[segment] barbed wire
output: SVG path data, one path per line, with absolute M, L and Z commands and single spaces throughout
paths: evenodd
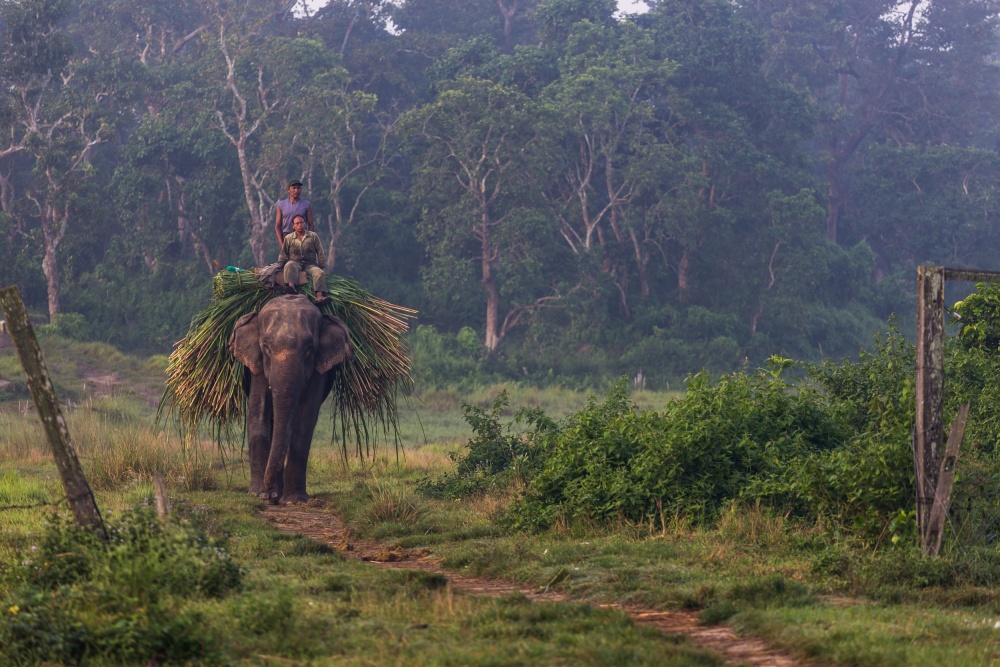
M 16 510 L 33 509 L 43 507 L 51 506 L 55 507 L 67 502 L 68 498 L 64 496 L 60 500 L 56 501 L 42 502 L 29 505 L 4 505 L 0 506 L 0 511 Z

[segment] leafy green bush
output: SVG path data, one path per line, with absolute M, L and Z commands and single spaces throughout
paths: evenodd
M 87 323 L 83 315 L 76 313 L 59 313 L 53 317 L 52 321 L 48 324 L 44 324 L 37 327 L 38 336 L 42 338 L 53 335 L 57 335 L 70 340 L 79 341 L 87 340 L 89 332 Z
M 505 521 L 514 529 L 542 529 L 558 517 L 609 520 L 647 521 L 664 513 L 682 513 L 696 520 L 710 520 L 731 501 L 758 502 L 803 516 L 829 518 L 866 536 L 878 535 L 899 510 L 912 504 L 913 484 L 909 432 L 913 407 L 913 347 L 893 328 L 856 362 L 807 367 L 812 378 L 798 384 L 785 380 L 782 371 L 799 365 L 789 359 L 772 358 L 768 369 L 755 373 L 734 373 L 713 381 L 705 372 L 689 378 L 686 396 L 658 413 L 638 411 L 627 396 L 624 379 L 600 402 L 592 399 L 584 410 L 569 418 L 561 429 L 548 435 L 541 452 L 546 456 L 525 495 L 515 503 Z
M 416 382 L 422 385 L 440 387 L 458 384 L 463 385 L 483 379 L 483 365 L 485 350 L 474 331 L 469 327 L 463 327 L 457 334 L 453 335 L 439 333 L 433 326 L 419 325 L 408 340 L 413 366 L 413 375 Z
M 451 457 L 457 464 L 455 474 L 447 474 L 436 480 L 425 479 L 418 483 L 418 488 L 428 496 L 455 498 L 471 495 L 509 483 L 512 479 L 529 477 L 535 472 L 542 457 L 541 440 L 557 428 L 555 422 L 546 416 L 541 409 L 521 409 L 507 425 L 501 424 L 500 416 L 509 403 L 508 395 L 505 389 L 497 397 L 489 410 L 463 403 L 464 417 L 475 434 L 468 444 L 465 455 L 452 453 Z M 522 431 L 522 424 L 528 429 Z
M 732 501 L 755 504 L 834 525 L 871 544 L 891 536 L 896 547 L 912 545 L 915 532 L 910 520 L 914 491 L 911 434 L 915 402 L 915 348 L 890 320 L 887 330 L 877 335 L 872 349 L 861 353 L 857 361 L 807 364 L 773 356 L 763 371 L 732 373 L 714 380 L 705 372 L 689 377 L 686 395 L 660 412 L 639 411 L 628 397 L 624 378 L 600 401 L 592 397 L 584 409 L 556 425 L 537 412 L 527 421 L 536 428 L 525 436 L 499 422 L 507 397 L 500 396 L 490 412 L 467 406 L 467 418 L 475 433 L 455 475 L 424 483 L 425 491 L 452 497 L 505 485 L 516 468 L 527 488 L 501 521 L 514 530 L 543 530 L 559 518 L 599 521 L 659 522 L 664 515 L 682 514 L 696 521 L 710 521 Z M 980 344 L 980 335 L 949 340 L 946 349 L 946 424 L 962 402 L 973 403 L 962 454 L 962 475 L 956 485 L 951 514 L 956 533 L 965 545 L 994 546 L 1000 533 L 1000 494 L 993 491 L 1000 476 L 995 457 L 1000 436 L 1000 351 Z M 977 306 L 976 316 L 1000 323 L 1000 296 L 990 310 Z M 801 374 L 799 381 L 786 378 L 788 369 Z M 965 304 L 979 303 L 971 296 Z
M 150 507 L 139 507 L 108 523 L 108 540 L 102 541 L 96 534 L 57 516 L 35 545 L 29 546 L 16 562 L 3 563 L 0 572 L 0 590 L 5 591 L 0 614 L 0 655 L 15 656 L 13 664 L 36 664 L 40 662 L 77 663 L 98 658 L 113 662 L 183 661 L 220 662 L 214 648 L 217 639 L 209 634 L 201 614 L 187 605 L 188 600 L 219 597 L 241 586 L 242 572 L 224 548 L 184 521 L 161 521 Z
M 1000 350 L 1000 321 L 997 317 L 1000 312 L 1000 285 L 980 283 L 976 287 L 976 291 L 953 306 L 950 311 L 959 319 L 958 338 L 964 348 L 969 349 L 976 348 L 989 350 L 995 352 Z
M 877 335 L 872 351 L 862 351 L 857 362 L 839 364 L 832 362 L 807 366 L 811 380 L 823 390 L 830 419 L 839 424 L 845 435 L 837 446 L 822 452 L 798 454 L 786 459 L 780 468 L 754 480 L 745 491 L 746 496 L 764 499 L 811 516 L 828 516 L 850 525 L 862 534 L 878 534 L 899 510 L 912 506 L 913 491 L 912 452 L 910 444 L 910 432 L 914 410 L 915 349 L 891 323 L 886 333 Z
M 778 475 L 788 459 L 832 449 L 849 436 L 827 408 L 825 397 L 808 388 L 792 393 L 780 376 L 780 367 L 767 373 L 729 375 L 714 383 L 703 373 L 690 378 L 686 398 L 668 405 L 662 413 L 638 411 L 627 396 L 623 378 L 601 404 L 593 399 L 547 444 L 548 457 L 528 493 L 512 510 L 511 519 L 514 526 L 535 527 L 559 514 L 605 520 L 619 517 L 632 521 L 644 520 L 661 512 L 680 512 L 702 519 L 714 516 L 727 501 L 748 496 L 744 492 L 755 478 Z

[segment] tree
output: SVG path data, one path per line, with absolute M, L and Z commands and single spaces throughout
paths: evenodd
M 545 285 L 529 284 L 527 293 L 513 294 L 502 304 L 506 280 L 535 273 L 532 268 L 544 246 L 536 242 L 539 220 L 529 207 L 538 167 L 544 164 L 539 148 L 536 106 L 525 96 L 510 88 L 480 79 L 464 78 L 440 84 L 441 91 L 434 102 L 411 112 L 406 119 L 407 134 L 417 140 L 418 165 L 413 195 L 421 207 L 420 234 L 432 259 L 426 277 L 441 293 L 467 299 L 475 273 L 485 298 L 485 348 L 495 354 L 505 335 L 546 295 L 538 293 Z
M 542 91 L 553 123 L 545 131 L 562 160 L 558 177 L 552 180 L 546 195 L 556 203 L 554 209 L 560 223 L 560 234 L 576 257 L 593 253 L 601 255 L 597 263 L 617 287 L 622 313 L 629 314 L 630 267 L 637 272 L 643 299 L 650 294 L 647 270 L 649 255 L 640 229 L 629 224 L 630 206 L 636 197 L 641 173 L 630 164 L 644 152 L 656 151 L 658 125 L 651 100 L 664 89 L 675 65 L 657 56 L 650 32 L 627 22 L 620 26 L 594 24 L 585 19 L 574 26 L 566 42 L 564 55 L 560 60 L 561 77 Z
M 340 238 L 357 221 L 365 198 L 382 177 L 388 158 L 387 142 L 395 120 L 390 114 L 377 114 L 377 96 L 350 89 L 346 69 L 332 66 L 314 80 L 300 93 L 310 101 L 305 108 L 291 107 L 279 126 L 282 130 L 269 134 L 263 153 L 267 162 L 279 162 L 282 158 L 297 171 L 311 194 L 318 225 L 324 216 L 328 234 L 326 271 L 335 269 Z M 318 209 L 325 209 L 325 216 Z
M 721 295 L 711 296 L 715 281 L 746 283 L 735 276 L 750 263 L 759 263 L 761 255 L 750 250 L 761 226 L 769 224 L 772 193 L 795 194 L 812 184 L 801 146 L 812 130 L 812 117 L 803 96 L 765 72 L 763 44 L 749 23 L 736 15 L 731 4 L 723 0 L 661 0 L 653 4 L 651 11 L 635 20 L 650 30 L 661 57 L 677 64 L 657 103 L 662 145 L 640 159 L 644 173 L 660 176 L 644 178 L 648 186 L 641 194 L 647 220 L 651 214 L 658 225 L 657 237 L 670 240 L 670 253 L 677 278 L 678 301 L 692 302 L 692 275 L 699 252 L 722 237 L 733 243 L 724 258 L 708 252 L 703 275 L 710 278 L 703 296 L 717 301 Z M 757 298 L 742 291 L 729 306 L 742 309 Z M 719 265 L 733 266 L 731 272 L 720 272 Z M 774 248 L 769 248 L 762 255 L 765 261 Z
M 4 104 L 5 135 L 10 139 L 0 152 L 0 204 L 18 219 L 19 232 L 27 237 L 30 224 L 35 224 L 40 232 L 42 247 L 42 270 L 46 279 L 49 316 L 54 318 L 60 311 L 60 284 L 59 251 L 75 215 L 78 196 L 91 179 L 94 169 L 92 158 L 95 147 L 109 140 L 114 134 L 115 113 L 111 105 L 128 97 L 116 88 L 117 82 L 102 70 L 103 61 L 95 55 L 74 56 L 69 32 L 59 27 L 69 12 L 69 0 L 22 0 L 0 4 L 0 11 L 5 29 L 3 58 L 0 67 L 0 83 L 13 93 Z M 18 176 L 14 176 L 14 165 L 20 167 Z
M 852 205 L 848 182 L 857 157 L 868 145 L 889 139 L 897 144 L 929 140 L 962 141 L 985 116 L 980 111 L 983 98 L 993 98 L 988 108 L 994 108 L 997 91 L 997 70 L 992 61 L 999 4 L 990 0 L 836 0 L 832 2 L 800 2 L 789 0 L 746 0 L 739 3 L 741 14 L 753 23 L 768 41 L 768 66 L 771 71 L 810 93 L 819 111 L 818 134 L 827 185 L 826 235 L 834 243 L 839 240 L 841 219 Z
M 202 64 L 209 79 L 210 107 L 218 129 L 226 136 L 235 151 L 242 179 L 243 192 L 249 218 L 249 241 L 255 264 L 267 264 L 266 241 L 272 235 L 274 198 L 269 194 L 281 192 L 287 180 L 282 170 L 288 167 L 293 146 L 279 147 L 268 139 L 281 132 L 283 123 L 295 122 L 312 102 L 300 93 L 315 76 L 330 67 L 330 56 L 318 40 L 284 36 L 275 18 L 283 16 L 285 4 L 277 0 L 247 7 L 248 11 L 236 12 L 227 5 L 213 0 L 212 27 L 205 32 L 208 46 Z

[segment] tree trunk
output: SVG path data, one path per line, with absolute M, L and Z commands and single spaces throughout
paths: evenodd
M 828 168 L 828 195 L 826 225 L 826 234 L 829 241 L 837 244 L 839 216 L 845 200 L 845 195 L 841 175 L 843 164 L 840 160 L 833 160 Z
M 494 354 L 499 347 L 501 340 L 499 314 L 499 294 L 493 270 L 498 252 L 491 242 L 489 216 L 483 205 L 484 211 L 481 215 L 481 242 L 482 284 L 487 294 L 485 337 L 484 344 L 490 354 Z
M 690 255 L 686 249 L 682 255 L 678 265 L 678 281 L 679 301 L 683 303 L 686 300 L 689 288 L 688 272 L 690 261 Z
M 266 222 L 262 220 L 255 199 L 252 172 L 246 152 L 245 141 L 241 139 L 236 145 L 243 184 L 245 198 L 250 218 L 250 238 L 249 242 L 256 266 L 263 266 L 267 264 L 266 257 Z
M 327 216 L 330 239 L 329 246 L 327 249 L 327 254 L 325 270 L 328 274 L 333 272 L 335 266 L 338 242 L 340 233 L 344 226 L 343 217 L 343 213 L 339 199 L 339 192 L 332 192 L 331 196 L 333 204 L 333 212 Z
M 636 261 L 637 271 L 640 284 L 640 294 L 643 301 L 647 300 L 650 294 L 650 289 L 647 272 L 648 270 L 649 257 L 648 253 L 644 251 L 643 245 L 634 229 L 629 231 L 632 242 Z
M 42 267 L 47 283 L 48 307 L 50 322 L 60 313 L 60 287 L 57 251 L 65 233 L 68 217 L 68 211 L 59 212 L 55 207 L 47 205 L 43 207 L 43 225 L 44 251 Z

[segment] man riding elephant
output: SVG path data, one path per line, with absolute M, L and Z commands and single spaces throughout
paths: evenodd
M 325 304 L 331 300 L 323 294 L 327 288 L 325 272 L 322 267 L 325 263 L 325 253 L 321 242 L 317 234 L 306 230 L 306 221 L 303 215 L 296 215 L 293 219 L 293 232 L 285 236 L 278 259 L 278 263 L 283 263 L 283 278 L 290 294 L 296 294 L 301 270 L 305 271 L 311 279 L 316 296 L 316 304 Z
M 315 231 L 312 206 L 309 201 L 301 198 L 303 184 L 298 180 L 293 180 L 288 186 L 288 197 L 279 201 L 276 206 L 275 230 L 278 246 L 282 245 L 284 237 L 293 232 L 293 221 L 295 216 L 300 215 L 304 216 L 308 231 Z

